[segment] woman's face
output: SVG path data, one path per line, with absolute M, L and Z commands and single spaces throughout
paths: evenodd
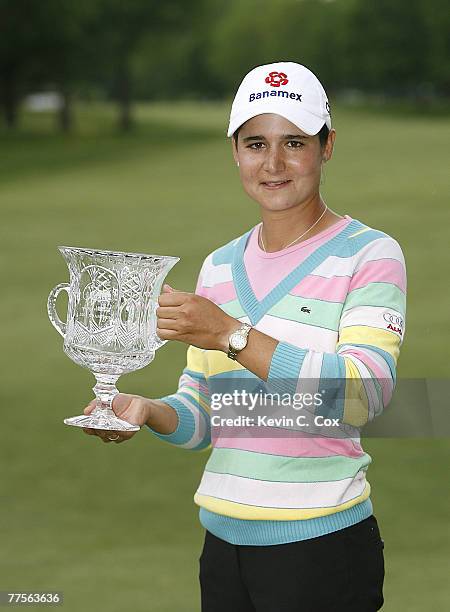
M 325 147 L 321 148 L 318 135 L 309 136 L 281 115 L 267 113 L 259 115 L 249 120 L 241 126 L 238 136 L 238 144 L 237 149 L 233 140 L 233 154 L 236 162 L 239 162 L 240 176 L 245 192 L 267 210 L 285 210 L 302 204 L 318 194 L 320 181 L 322 163 L 331 157 L 336 132 L 332 129 Z

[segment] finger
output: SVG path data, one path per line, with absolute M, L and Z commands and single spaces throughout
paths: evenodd
M 89 435 L 95 435 L 101 439 L 105 443 L 109 443 L 113 442 L 116 443 L 120 443 L 128 440 L 138 432 L 131 432 L 107 430 L 102 430 L 86 428 L 83 428 L 83 431 Z M 113 440 L 109 439 L 113 437 Z
M 104 443 L 109 443 L 114 442 L 114 440 L 119 434 L 120 433 L 116 431 L 106 430 L 101 430 L 101 433 L 98 434 Z M 110 439 L 113 438 L 113 440 Z
M 111 433 L 111 432 L 104 430 L 89 428 L 82 428 L 85 430 L 92 432 L 90 435 L 94 435 L 99 438 L 104 442 L 107 442 L 107 435 Z
M 161 306 L 156 309 L 156 313 L 157 317 L 165 318 L 170 319 L 175 319 L 179 318 L 182 313 L 181 312 L 179 307 L 169 306 Z
M 105 442 L 121 443 L 131 438 L 136 432 L 114 431 L 106 431 L 106 436 L 102 436 Z
M 112 408 L 115 414 L 119 416 L 128 409 L 135 396 L 129 394 L 119 393 L 114 396 L 112 403 Z
M 137 432 L 120 432 L 120 435 L 119 439 L 114 442 L 117 444 L 118 444 L 126 441 L 132 438 Z
M 96 405 L 96 401 L 94 398 L 84 409 L 84 414 L 87 415 L 91 414 L 91 412 L 95 409 Z
M 159 329 L 172 330 L 177 330 L 179 323 L 178 321 L 174 319 L 166 318 L 163 319 L 158 317 L 157 321 L 157 325 Z
M 163 340 L 170 340 L 177 339 L 178 337 L 178 333 L 176 330 L 166 329 L 161 329 L 157 327 L 156 329 L 156 333 L 162 341 Z
M 186 292 L 175 292 L 171 293 L 163 293 L 159 296 L 158 300 L 159 306 L 179 306 L 185 303 L 187 298 L 190 294 Z
M 163 292 L 165 292 L 169 293 L 179 291 L 175 289 L 168 284 L 167 283 L 163 285 Z

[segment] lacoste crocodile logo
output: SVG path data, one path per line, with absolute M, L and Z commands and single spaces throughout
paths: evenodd
M 308 307 L 304 306 L 302 307 L 301 308 L 301 312 L 310 313 L 311 311 Z

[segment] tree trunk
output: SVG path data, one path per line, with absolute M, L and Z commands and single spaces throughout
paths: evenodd
M 71 95 L 66 88 L 62 88 L 61 91 L 62 100 L 62 104 L 59 113 L 59 124 L 60 128 L 63 132 L 68 133 L 71 129 L 73 124 L 72 105 L 72 100 Z
M 6 70 L 3 73 L 0 84 L 1 99 L 1 103 L 3 111 L 3 115 L 8 129 L 14 129 L 17 124 L 18 110 L 19 102 L 17 94 L 17 86 L 14 71 Z
M 117 81 L 117 93 L 119 105 L 119 129 L 124 132 L 130 131 L 133 125 L 131 109 L 131 78 L 128 66 L 125 63 L 119 70 Z

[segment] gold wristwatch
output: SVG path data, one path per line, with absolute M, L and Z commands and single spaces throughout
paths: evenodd
M 230 359 L 236 360 L 237 354 L 246 347 L 248 339 L 249 330 L 253 328 L 249 324 L 244 323 L 239 329 L 232 333 L 229 337 L 229 349 L 227 355 Z

